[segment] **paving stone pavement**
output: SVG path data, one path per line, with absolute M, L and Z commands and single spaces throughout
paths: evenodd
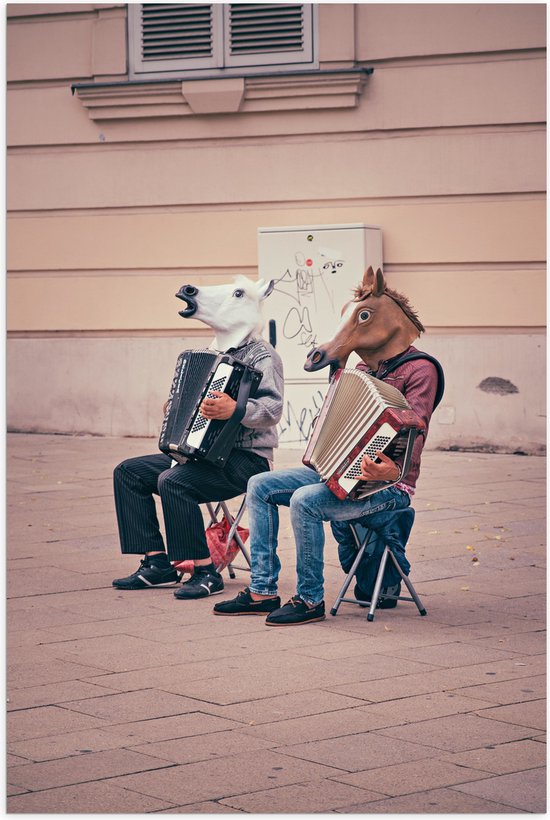
M 429 614 L 421 618 L 413 604 L 401 601 L 396 609 L 382 611 L 368 624 L 365 610 L 347 603 L 325 622 L 278 630 L 266 628 L 261 618 L 222 618 L 211 615 L 212 601 L 176 601 L 170 588 L 126 593 L 112 588 L 111 580 L 136 569 L 137 560 L 119 554 L 111 486 L 112 468 L 124 458 L 156 450 L 155 440 L 14 434 L 8 435 L 8 544 L 8 812 L 13 813 L 475 813 L 545 813 L 545 461 L 538 457 L 427 451 L 415 501 L 416 520 L 407 552 L 412 564 L 411 578 Z M 287 510 L 281 511 L 282 598 L 294 593 L 294 548 Z M 331 533 L 326 534 L 326 599 L 329 609 L 343 579 Z M 247 574 L 239 571 L 216 601 L 234 596 L 246 583 Z M 275 467 L 300 464 L 299 450 L 278 451 Z

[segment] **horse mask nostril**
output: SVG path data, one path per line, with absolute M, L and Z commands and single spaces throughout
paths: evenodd
M 328 362 L 325 361 L 326 357 L 325 351 L 321 349 L 317 349 L 313 348 L 308 354 L 304 365 L 304 369 L 309 372 L 312 372 L 323 368 Z
M 196 296 L 198 293 L 198 289 L 190 284 L 187 284 L 182 286 L 175 296 L 185 302 L 187 306 L 184 310 L 178 312 L 184 318 L 189 318 L 195 314 L 198 308 L 196 300 Z

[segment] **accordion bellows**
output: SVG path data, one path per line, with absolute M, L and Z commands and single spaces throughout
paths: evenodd
M 210 350 L 186 350 L 179 355 L 176 366 L 159 440 L 159 449 L 181 464 L 190 459 L 203 459 L 219 466 L 224 465 L 236 439 L 241 419 L 244 415 L 248 399 L 254 397 L 262 377 L 262 373 L 228 354 L 220 354 Z M 238 403 L 233 414 L 228 420 L 209 420 L 201 415 L 199 409 L 203 400 L 213 390 L 226 393 Z
M 334 375 L 303 458 L 303 463 L 315 469 L 333 493 L 342 499 L 364 497 L 383 488 L 392 482 L 361 482 L 360 465 L 365 454 L 374 461 L 378 452 L 385 452 L 390 458 L 399 455 L 405 450 L 408 432 L 411 428 L 419 430 L 424 428 L 422 421 L 411 409 L 403 394 L 393 386 L 356 369 L 339 369 Z

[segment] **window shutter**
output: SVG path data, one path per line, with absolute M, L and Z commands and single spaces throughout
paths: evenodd
M 212 8 L 211 4 L 194 5 L 182 4 L 161 4 L 151 3 L 142 5 L 142 60 L 147 61 L 174 59 L 193 59 L 213 56 Z
M 215 4 L 165 4 L 157 3 L 141 4 L 131 3 L 128 8 L 129 22 L 131 69 L 132 76 L 179 73 L 189 70 L 216 68 L 223 58 L 222 6 Z
M 286 50 L 303 51 L 303 5 L 249 4 L 230 4 L 230 55 L 276 52 Z
M 273 66 L 306 68 L 314 65 L 313 32 L 314 4 L 242 3 L 183 4 L 171 3 L 130 3 L 128 7 L 130 62 L 130 77 L 150 76 L 167 77 L 173 75 L 188 76 L 192 73 L 203 76 L 218 76 L 225 73 L 236 73 L 241 68 L 259 72 L 263 66 Z
M 240 4 L 225 4 L 225 63 L 227 67 L 238 66 L 275 65 L 295 63 L 313 62 L 312 27 L 312 5 L 296 4 L 238 3 Z

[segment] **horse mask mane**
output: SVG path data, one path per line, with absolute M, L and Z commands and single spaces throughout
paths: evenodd
M 358 302 L 370 296 L 378 297 L 384 294 L 393 300 L 403 311 L 407 317 L 417 329 L 419 335 L 426 331 L 417 313 L 406 296 L 390 288 L 386 284 L 385 279 L 380 268 L 374 273 L 373 268 L 369 267 L 362 282 L 354 288 L 354 301 Z

